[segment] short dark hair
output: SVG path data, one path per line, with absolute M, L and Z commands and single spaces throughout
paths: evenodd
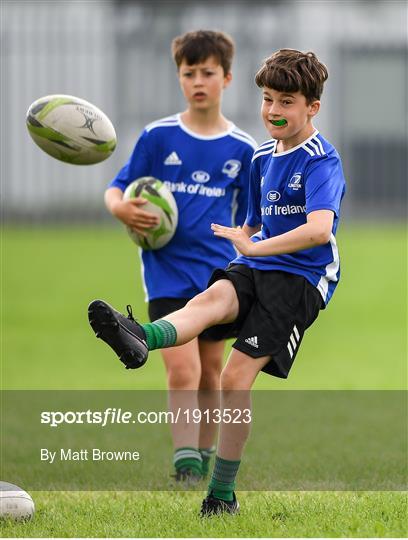
M 308 104 L 316 100 L 319 100 L 323 91 L 323 86 L 328 77 L 328 71 L 325 65 L 321 63 L 313 52 L 303 52 L 292 49 L 280 49 L 267 58 L 258 72 L 255 77 L 255 81 L 259 88 L 267 87 L 280 92 L 296 92 L 300 91 L 305 97 Z
M 230 72 L 234 51 L 234 43 L 231 37 L 227 33 L 208 30 L 199 30 L 186 33 L 173 39 L 172 44 L 172 52 L 174 60 L 178 69 L 184 59 L 188 65 L 192 65 L 206 61 L 209 57 L 214 56 L 222 67 L 225 75 Z

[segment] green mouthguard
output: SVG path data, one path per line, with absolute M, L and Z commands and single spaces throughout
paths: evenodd
M 287 123 L 286 119 L 283 119 L 279 120 L 275 120 L 277 121 L 272 120 L 272 124 L 276 126 L 282 126 L 287 124 Z

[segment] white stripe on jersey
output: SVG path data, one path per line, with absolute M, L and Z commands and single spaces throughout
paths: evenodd
M 238 208 L 238 197 L 240 190 L 241 189 L 237 188 L 235 190 L 234 188 L 231 206 L 231 222 L 233 227 L 237 226 L 236 219 L 236 215 Z
M 269 140 L 262 142 L 257 149 L 257 150 L 261 150 L 262 149 L 270 146 L 271 145 L 276 144 L 277 141 L 274 139 L 269 139 Z
M 247 133 L 240 129 L 236 127 L 235 126 L 233 130 L 231 133 L 232 136 L 237 135 L 241 137 L 244 142 L 248 142 L 254 150 L 256 149 L 258 145 L 254 138 L 253 138 Z
M 262 146 L 268 145 L 272 143 L 275 143 L 276 141 L 276 139 L 272 138 L 270 139 L 268 139 L 262 142 L 259 146 L 260 147 L 264 147 Z
M 255 150 L 257 148 L 257 144 L 255 140 L 254 140 L 248 136 L 244 136 L 239 133 L 234 129 L 230 134 L 233 138 L 237 138 L 236 139 L 246 143 L 250 146 Z
M 315 154 L 312 150 L 305 145 L 302 145 L 302 148 L 306 151 L 307 151 L 308 154 L 313 157 Z
M 254 156 L 252 157 L 255 157 L 255 153 L 256 154 L 261 151 L 265 150 L 268 148 L 275 146 L 277 141 L 275 139 L 271 139 L 264 142 L 255 149 Z
M 336 275 L 339 269 L 340 262 L 336 240 L 333 234 L 331 234 L 330 239 L 330 244 L 332 249 L 333 257 L 333 261 L 326 266 L 325 271 L 325 275 L 321 277 L 317 285 L 317 288 L 322 296 L 324 301 L 326 301 L 328 291 L 329 283 L 334 281 L 335 282 L 338 280 Z
M 318 146 L 315 142 L 312 141 L 314 140 L 310 140 L 307 144 L 309 144 L 315 151 L 317 155 L 321 155 L 320 150 Z
M 272 147 L 264 149 L 261 150 L 263 151 L 256 150 L 252 158 L 252 162 L 259 157 L 263 155 L 266 155 L 274 152 L 275 148 L 276 141 L 274 141 L 274 145 Z
M 178 120 L 177 116 L 173 115 L 173 116 L 166 117 L 155 121 L 147 125 L 145 128 L 147 132 L 157 127 L 162 127 L 173 126 L 178 124 Z
M 320 155 L 321 156 L 326 155 L 326 153 L 323 148 L 321 141 L 315 136 L 302 145 L 302 148 L 308 152 L 310 156 Z
M 321 156 L 322 155 L 326 155 L 326 152 L 325 152 L 322 144 L 320 140 L 319 140 L 317 136 L 312 139 L 313 141 L 313 142 L 317 143 L 320 149 Z
M 171 121 L 177 121 L 178 119 L 177 115 L 169 115 L 171 116 L 164 117 L 153 121 L 146 125 L 148 126 L 145 127 L 149 127 L 157 123 L 159 123 Z
M 147 132 L 149 132 L 154 129 L 156 128 L 163 127 L 173 127 L 178 125 L 178 122 L 172 122 L 170 123 L 158 123 L 145 128 Z
M 145 295 L 145 302 L 148 302 L 149 300 L 148 290 L 147 289 L 145 279 L 145 268 L 143 263 L 142 252 L 142 248 L 139 248 L 138 251 L 139 252 L 141 275 L 142 284 Z

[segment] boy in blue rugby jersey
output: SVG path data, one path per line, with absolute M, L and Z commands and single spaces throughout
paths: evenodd
M 319 111 L 321 94 L 328 75 L 326 67 L 310 52 L 283 49 L 278 51 L 266 60 L 256 76 L 256 83 L 263 90 L 262 117 L 271 138 L 256 150 L 252 159 L 248 213 L 243 228 L 233 228 L 220 224 L 211 225 L 216 237 L 230 240 L 240 253 L 225 270 L 217 270 L 213 273 L 207 290 L 194 298 L 182 309 L 150 324 L 140 325 L 127 319 L 103 301 L 95 301 L 89 306 L 94 330 L 110 328 L 101 336 L 131 369 L 139 367 L 146 361 L 148 350 L 186 343 L 205 329 L 220 337 L 236 335 L 237 339 L 221 378 L 223 406 L 227 408 L 249 408 L 249 392 L 260 370 L 282 378 L 287 378 L 305 332 L 329 301 L 340 277 L 339 257 L 335 238 L 345 186 L 340 158 L 336 150 L 313 126 L 313 119 Z M 207 496 L 202 505 L 202 515 L 237 512 L 239 506 L 234 493 L 235 481 L 244 445 L 249 433 L 249 424 L 221 423 L 216 461 Z
M 250 163 L 256 144 L 252 138 L 224 117 L 221 110 L 222 91 L 231 83 L 231 66 L 234 50 L 232 39 L 224 33 L 209 31 L 194 31 L 175 38 L 172 44 L 173 57 L 177 66 L 179 82 L 187 103 L 187 108 L 184 112 L 152 122 L 142 131 L 129 160 L 110 184 L 105 195 L 106 206 L 114 216 L 140 233 L 158 222 L 154 215 L 143 210 L 144 199 L 123 200 L 123 193 L 128 185 L 139 177 L 152 176 L 162 180 L 173 193 L 178 207 L 179 219 L 177 230 L 171 242 L 161 249 L 153 251 L 142 251 L 142 271 L 149 308 L 149 317 L 153 321 L 181 308 L 192 298 L 204 290 L 214 269 L 225 266 L 237 254 L 228 239 L 219 240 L 211 233 L 211 220 L 227 225 L 243 225 L 247 210 Z M 225 342 L 205 332 L 179 347 L 162 350 L 162 354 L 167 372 L 171 406 L 177 411 L 184 393 L 177 390 L 218 390 Z M 181 421 L 173 430 L 175 479 L 192 481 L 206 474 L 214 443 L 216 426 L 206 423 L 183 426 Z M 203 407 L 214 406 L 213 398 L 217 394 L 209 392 Z M 193 392 L 184 394 L 192 399 Z

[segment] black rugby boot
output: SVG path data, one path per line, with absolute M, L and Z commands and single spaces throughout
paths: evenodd
M 140 324 L 135 321 L 132 314 L 131 306 L 127 305 L 128 318 L 117 311 L 111 306 L 102 300 L 93 300 L 88 307 L 88 318 L 91 326 L 97 337 L 101 339 L 112 348 L 127 369 L 136 369 L 142 367 L 146 361 L 148 356 L 148 350 L 144 331 Z
M 186 486 L 190 486 L 194 485 L 198 483 L 204 478 L 199 474 L 190 468 L 186 467 L 185 468 L 177 469 L 175 474 L 172 476 L 177 483 L 182 483 L 186 485 Z
M 237 501 L 235 493 L 233 493 L 233 501 L 225 501 L 214 497 L 213 492 L 209 492 L 211 493 L 203 500 L 200 514 L 202 518 L 203 517 L 208 517 L 212 515 L 229 514 L 237 514 L 239 511 L 239 502 Z

